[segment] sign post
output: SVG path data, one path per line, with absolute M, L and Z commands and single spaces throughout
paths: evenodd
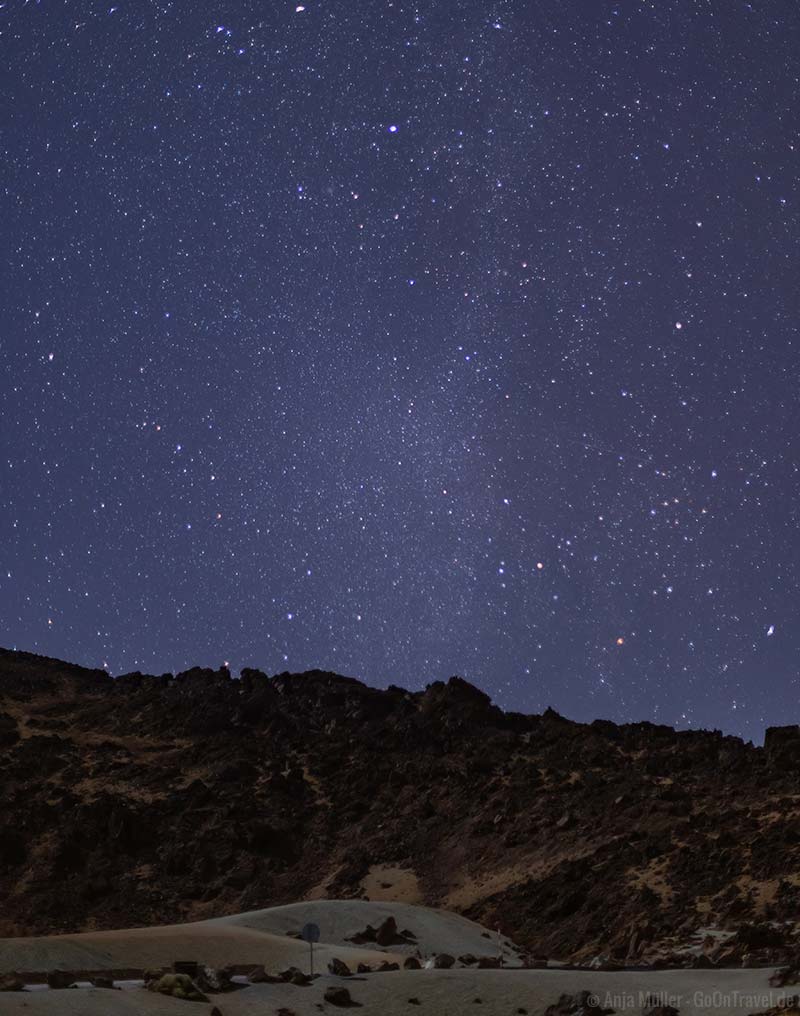
M 309 954 L 310 964 L 310 976 L 314 976 L 314 968 L 313 953 L 314 943 L 319 941 L 320 937 L 320 929 L 317 924 L 309 922 L 304 925 L 301 931 L 301 938 L 309 944 L 310 956 Z

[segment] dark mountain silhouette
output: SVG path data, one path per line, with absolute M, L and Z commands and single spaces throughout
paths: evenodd
M 769 729 L 763 749 L 716 732 L 682 732 L 650 724 L 572 723 L 551 710 L 536 716 L 503 713 L 480 691 L 456 677 L 418 692 L 373 689 L 354 680 L 318 671 L 269 677 L 252 669 L 233 680 L 227 671 L 201 669 L 157 677 L 137 673 L 117 677 L 33 655 L 0 650 L 0 935 L 22 935 L 174 922 L 248 910 L 316 896 L 347 897 L 378 894 L 457 909 L 490 927 L 498 927 L 533 953 L 579 960 L 604 952 L 612 960 L 653 962 L 711 923 L 737 931 L 715 959 L 773 959 L 789 934 L 765 923 L 795 920 L 800 902 L 800 732 L 797 727 Z

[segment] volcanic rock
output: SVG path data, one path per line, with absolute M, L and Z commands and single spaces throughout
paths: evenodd
M 23 980 L 14 972 L 8 972 L 10 973 L 0 974 L 0 992 L 22 991 L 25 986 Z
M 147 982 L 145 986 L 149 990 L 161 994 L 188 1001 L 209 1002 L 208 997 L 202 993 L 187 974 L 181 973 L 167 973 L 155 981 Z
M 332 1005 L 342 1007 L 351 1007 L 360 1006 L 360 1003 L 355 1002 L 352 998 L 348 989 L 340 986 L 331 986 L 326 989 L 324 995 L 324 1000 Z
M 369 688 L 357 681 L 322 671 L 271 676 L 247 669 L 237 681 L 226 670 L 192 669 L 179 675 L 110 675 L 30 654 L 0 650 L 0 899 L 0 936 L 178 923 L 202 908 L 218 915 L 293 902 L 323 881 L 329 896 L 361 899 L 374 868 L 401 867 L 426 906 L 447 906 L 452 886 L 458 886 L 462 913 L 513 938 L 530 955 L 548 955 L 582 964 L 600 954 L 612 962 L 695 963 L 686 949 L 701 911 L 705 923 L 743 933 L 705 953 L 717 964 L 787 966 L 800 951 L 795 922 L 800 900 L 794 875 L 800 866 L 800 816 L 795 807 L 800 761 L 800 726 L 769 728 L 763 748 L 711 731 L 680 731 L 650 723 L 574 723 L 550 710 L 536 717 L 502 712 L 480 691 L 460 679 L 435 682 L 422 692 Z M 393 919 L 365 932 L 361 940 L 390 949 L 410 942 Z
M 547 1007 L 544 1016 L 610 1016 L 615 1010 L 601 1007 L 598 1002 L 599 995 L 586 990 L 573 995 L 562 994 L 556 1003 Z
M 309 986 L 312 982 L 312 977 L 302 971 L 298 968 L 292 966 L 281 972 L 278 975 L 279 980 L 297 986 Z
M 49 988 L 57 990 L 69 988 L 74 984 L 77 978 L 76 974 L 60 970 L 54 970 L 47 973 L 46 982 Z

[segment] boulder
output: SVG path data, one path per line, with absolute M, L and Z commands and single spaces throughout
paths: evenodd
M 470 953 L 466 953 L 468 954 L 463 954 L 458 957 L 458 962 L 465 966 L 470 966 L 474 965 L 477 961 L 476 957 Z
M 421 963 L 415 956 L 410 956 L 405 959 L 403 964 L 403 968 L 407 970 L 417 970 L 421 969 Z
M 800 979 L 800 970 L 797 964 L 793 964 L 778 969 L 769 977 L 769 984 L 774 987 L 783 987 L 789 985 L 796 985 Z
M 195 982 L 200 990 L 210 993 L 223 993 L 233 991 L 240 986 L 234 983 L 233 984 L 231 971 L 227 968 L 216 969 L 208 966 L 203 966 L 198 973 Z
M 290 983 L 296 986 L 307 986 L 311 984 L 312 978 L 296 967 L 290 967 L 278 974 L 279 980 L 286 983 Z
M 60 970 L 54 970 L 47 973 L 47 984 L 50 989 L 64 989 L 68 988 L 75 983 L 76 974 Z
M 348 977 L 353 974 L 347 964 L 335 957 L 328 962 L 328 971 L 333 975 L 343 977 Z
M 388 947 L 397 943 L 400 939 L 395 918 L 389 915 L 380 925 L 376 930 L 375 935 L 375 940 L 378 945 L 382 947 Z
M 189 1001 L 209 1002 L 208 997 L 200 991 L 188 975 L 181 973 L 168 973 L 153 981 L 147 982 L 145 986 L 148 990 L 168 996 Z
M 173 964 L 173 973 L 185 974 L 191 978 L 197 977 L 199 970 L 199 965 L 197 961 L 175 961 Z
M 0 992 L 22 991 L 24 988 L 24 983 L 17 973 L 13 972 L 10 972 L 0 975 Z
M 394 917 L 390 915 L 376 928 L 369 924 L 362 931 L 358 932 L 347 940 L 356 944 L 375 943 L 383 948 L 387 948 L 396 945 L 408 944 L 416 941 L 416 936 L 410 931 L 406 929 L 399 931 Z
M 93 987 L 103 989 L 114 989 L 114 983 L 112 977 L 100 976 L 96 976 L 91 979 L 91 983 Z
M 455 964 L 455 958 L 449 954 L 443 953 L 435 955 L 434 959 L 434 969 L 449 969 Z

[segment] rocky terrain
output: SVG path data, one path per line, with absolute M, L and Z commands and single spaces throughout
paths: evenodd
M 453 909 L 516 941 L 528 954 L 612 966 L 619 964 L 729 965 L 782 963 L 793 953 L 800 902 L 800 729 L 770 728 L 763 749 L 715 732 L 681 732 L 651 724 L 573 723 L 549 710 L 539 717 L 502 713 L 484 694 L 456 677 L 413 694 L 397 688 L 380 691 L 330 673 L 265 675 L 196 669 L 177 675 L 116 677 L 24 653 L 0 652 L 0 936 L 23 936 L 198 920 L 301 900 L 322 898 L 398 900 Z M 697 935 L 712 926 L 734 934 Z

